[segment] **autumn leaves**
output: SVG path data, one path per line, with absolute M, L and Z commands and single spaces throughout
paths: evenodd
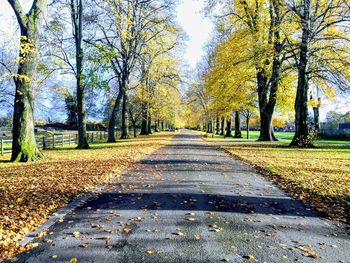
M 0 197 L 2 201 L 0 205 L 0 257 L 8 258 L 32 248 L 33 244 L 24 247 L 17 244 L 24 236 L 44 222 L 53 212 L 66 204 L 76 197 L 91 190 L 96 185 L 118 177 L 123 169 L 130 169 L 136 166 L 135 162 L 142 156 L 150 153 L 167 143 L 172 138 L 172 134 L 162 134 L 154 135 L 148 139 L 142 139 L 134 141 L 120 142 L 116 145 L 94 145 L 93 149 L 81 151 L 70 149 L 63 149 L 45 152 L 49 159 L 36 164 L 19 165 L 13 164 L 0 164 Z

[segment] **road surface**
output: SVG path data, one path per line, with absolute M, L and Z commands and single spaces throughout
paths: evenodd
M 50 228 L 49 235 L 37 240 L 40 245 L 29 253 L 18 257 L 16 262 L 68 262 L 75 257 L 80 262 L 147 262 L 151 263 L 164 262 L 194 263 L 229 262 L 350 262 L 350 236 L 346 233 L 345 226 L 318 217 L 310 208 L 291 198 L 248 166 L 234 159 L 214 146 L 208 145 L 195 134 L 185 131 L 175 136 L 171 144 L 146 157 L 140 163 L 138 168 L 124 174 L 122 182 L 114 183 L 106 190 L 69 215 L 61 222 Z

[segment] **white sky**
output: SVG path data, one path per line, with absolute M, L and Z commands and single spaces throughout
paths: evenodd
M 203 49 L 204 45 L 210 38 L 211 33 L 213 29 L 213 25 L 209 19 L 204 17 L 205 16 L 201 12 L 204 6 L 204 1 L 198 0 L 182 0 L 177 9 L 177 19 L 179 23 L 188 36 L 188 41 L 184 59 L 193 69 L 196 65 L 199 62 L 203 55 Z

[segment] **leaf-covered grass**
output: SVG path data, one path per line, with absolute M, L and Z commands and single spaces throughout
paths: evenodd
M 0 158 L 0 258 L 9 258 L 18 253 L 25 251 L 29 247 L 20 247 L 16 244 L 28 233 L 44 222 L 52 213 L 77 197 L 87 192 L 99 184 L 118 178 L 123 170 L 129 169 L 137 165 L 137 161 L 143 156 L 151 153 L 171 140 L 173 133 L 159 133 L 151 136 L 122 141 L 112 144 L 100 143 L 92 144 L 90 150 L 77 150 L 72 146 L 43 152 L 48 159 L 33 163 L 23 164 L 13 164 L 5 161 L 10 157 L 7 155 Z
M 319 144 L 319 147 L 314 149 L 301 149 L 289 148 L 286 142 L 267 143 L 259 142 L 232 142 L 224 144 L 215 139 L 206 139 L 209 141 L 214 142 L 233 155 L 238 158 L 249 163 L 273 180 L 274 182 L 297 198 L 305 201 L 310 204 L 326 216 L 330 218 L 349 222 L 350 216 L 350 148 L 346 145 L 334 145 Z

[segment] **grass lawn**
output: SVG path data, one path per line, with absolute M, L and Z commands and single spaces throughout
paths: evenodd
M 206 138 L 207 141 L 217 144 L 236 157 L 252 165 L 274 181 L 276 183 L 295 197 L 305 201 L 330 218 L 349 222 L 350 214 L 350 141 L 344 141 L 321 140 L 317 142 L 318 148 L 310 149 L 297 149 L 288 147 L 292 134 L 283 134 L 276 133 L 277 137 L 282 138 L 287 138 L 277 142 L 262 142 L 227 139 L 223 139 L 219 137 L 213 138 Z
M 151 153 L 163 145 L 168 144 L 175 133 L 160 133 L 146 137 L 118 142 L 113 144 L 101 143 L 92 144 L 90 150 L 76 150 L 72 146 L 43 152 L 48 159 L 33 163 L 23 164 L 13 164 L 6 161 L 11 155 L 6 155 L 0 158 L 0 258 L 8 258 L 17 253 L 25 251 L 29 247 L 20 247 L 16 244 L 28 233 L 44 222 L 53 212 L 71 201 L 78 196 L 87 192 L 99 184 L 118 178 L 123 170 L 137 166 L 137 161 L 143 156 Z
M 250 131 L 250 133 L 249 140 L 246 139 L 247 135 L 246 131 L 242 131 L 242 139 L 229 138 L 229 137 L 225 138 L 224 136 L 216 135 L 212 138 L 212 134 L 208 135 L 207 134 L 208 138 L 213 139 L 225 141 L 238 141 L 236 140 L 243 141 L 255 141 L 258 139 L 259 135 L 259 131 Z M 350 146 L 350 140 L 320 139 L 314 142 L 317 144 L 325 144 L 342 145 L 346 145 Z M 294 133 L 290 132 L 275 132 L 275 135 L 281 143 L 282 142 L 289 143 L 293 139 Z M 205 133 L 201 133 L 203 137 L 204 135 L 205 137 Z

